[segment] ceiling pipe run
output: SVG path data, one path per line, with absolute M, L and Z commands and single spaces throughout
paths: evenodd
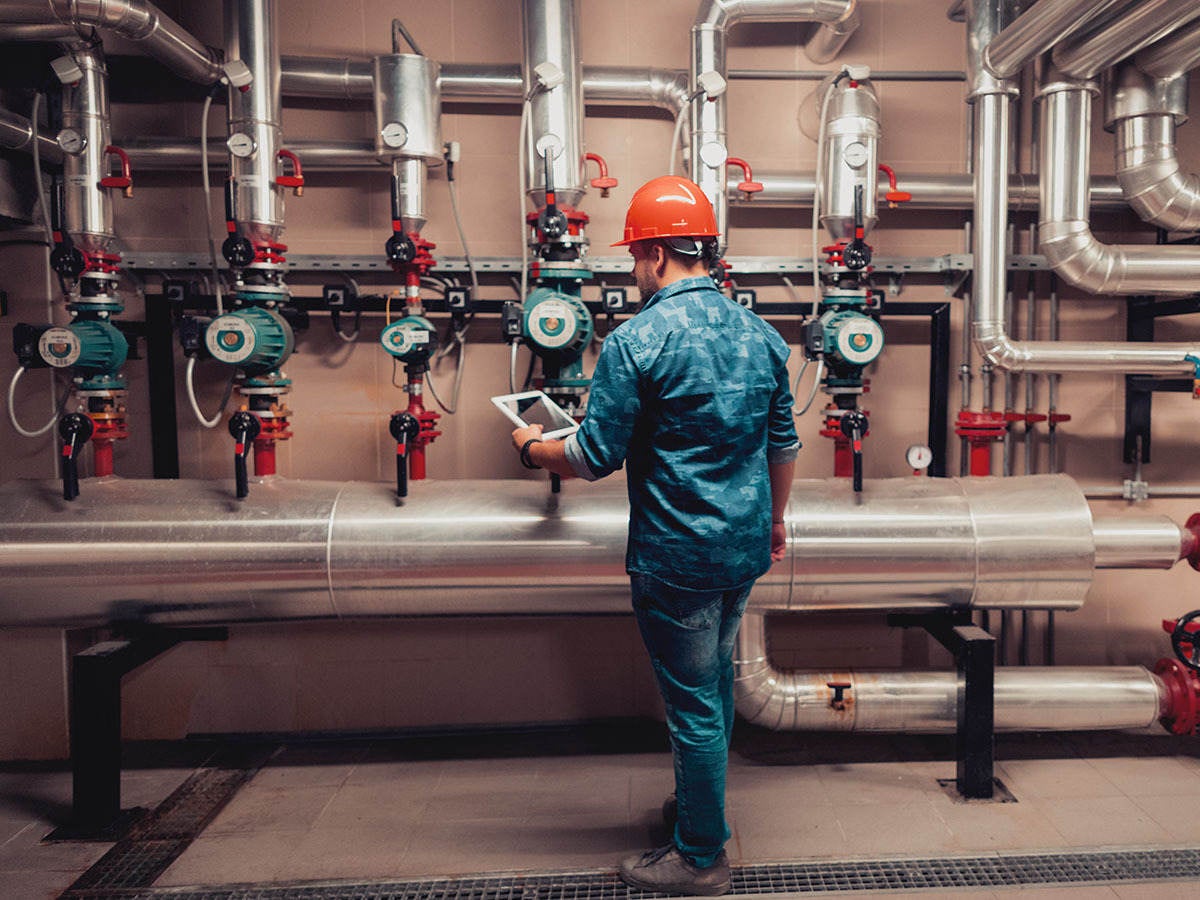
M 1171 78 L 1185 73 L 1200 64 L 1200 22 L 1195 22 L 1141 51 L 1134 56 L 1134 62 L 1146 74 L 1156 78 Z
M 724 87 L 711 87 L 717 74 L 723 80 L 727 78 L 726 42 L 728 30 L 738 22 L 814 22 L 845 30 L 856 17 L 856 0 L 702 0 L 692 29 L 689 79 L 691 103 L 690 176 L 701 188 L 713 205 L 722 246 L 727 242 L 728 203 L 726 199 L 727 119 Z M 834 37 L 820 38 L 815 51 L 832 58 L 850 36 L 849 30 Z
M 1165 37 L 1181 26 L 1200 16 L 1200 5 L 1194 0 L 1141 0 L 1097 21 L 1083 33 L 1058 44 L 1052 54 L 1054 65 L 1065 74 L 1078 79 L 1092 78 L 1110 66 Z
M 1106 13 L 1118 6 L 1126 5 L 1129 0 L 1040 0 L 996 36 L 984 49 L 984 62 L 991 74 L 1000 79 L 1014 78 L 1025 65 L 1102 14 Z
M 185 79 L 203 84 L 213 84 L 222 77 L 222 57 L 220 51 L 206 46 L 147 0 L 4 0 L 0 13 L 0 20 L 18 31 L 24 26 L 36 26 L 59 40 L 86 37 L 86 30 L 94 27 L 107 30 L 139 44 L 145 52 Z M 26 39 L 46 40 L 33 30 Z M 70 32 L 65 39 L 61 32 Z
M 949 734 L 957 730 L 959 683 L 958 673 L 931 671 L 874 671 L 837 670 L 821 672 L 780 669 L 770 662 L 765 615 L 751 612 L 744 616 L 738 633 L 734 662 L 734 694 L 737 713 L 753 725 L 780 731 L 822 731 Z M 994 730 L 998 732 L 1095 730 L 1148 727 L 1170 712 L 1167 689 L 1161 678 L 1142 667 L 1054 667 L 998 667 L 994 675 Z

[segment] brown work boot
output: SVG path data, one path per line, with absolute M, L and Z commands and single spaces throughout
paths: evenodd
M 655 892 L 688 895 L 715 896 L 727 893 L 731 887 L 730 870 L 726 853 L 722 851 L 713 866 L 705 868 L 696 867 L 672 844 L 623 860 L 619 870 L 619 876 L 626 885 Z

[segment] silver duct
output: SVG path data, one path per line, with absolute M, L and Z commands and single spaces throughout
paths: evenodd
M 228 128 L 230 136 L 243 135 L 250 139 L 252 150 L 247 157 L 231 156 L 230 165 L 235 188 L 235 214 L 243 234 L 252 241 L 260 243 L 277 241 L 284 228 L 284 193 L 275 183 L 278 167 L 277 154 L 282 145 L 279 57 L 277 35 L 276 0 L 225 0 L 225 38 L 227 59 L 243 61 L 252 73 L 253 81 L 245 92 L 231 85 L 228 91 Z
M 952 733 L 956 732 L 959 679 L 956 673 L 931 671 L 840 671 L 818 672 L 778 669 L 770 663 L 764 615 L 749 613 L 741 623 L 735 655 L 734 695 L 737 713 L 752 724 L 771 729 L 911 733 Z M 1093 730 L 1148 727 L 1167 711 L 1165 688 L 1159 678 L 1142 667 L 1055 667 L 1001 667 L 995 671 L 994 702 L 995 732 Z M 830 683 L 849 684 L 838 707 Z
M 85 252 L 106 253 L 115 239 L 112 205 L 108 189 L 100 187 L 100 179 L 105 175 L 108 162 L 105 150 L 111 143 L 107 74 L 101 49 L 77 47 L 72 51 L 74 60 L 83 72 L 82 80 L 72 85 L 64 85 L 62 91 L 63 102 L 62 121 L 64 129 L 74 129 L 82 138 L 82 148 L 78 154 L 63 154 L 64 176 L 63 181 L 64 225 L 78 247 Z
M 628 610 L 628 584 L 624 564 L 629 502 L 621 485 L 567 486 L 556 496 L 534 481 L 420 482 L 401 503 L 386 484 L 262 481 L 245 501 L 236 501 L 228 482 L 111 480 L 95 480 L 76 502 L 64 502 L 57 483 L 11 482 L 0 487 L 0 581 L 0 626 L 79 624 L 142 616 L 169 623 L 429 615 L 621 613 Z M 1096 561 L 1169 566 L 1196 542 L 1167 520 L 1133 518 L 1096 526 L 1075 483 L 1064 475 L 1002 479 L 901 479 L 869 481 L 860 497 L 842 480 L 795 482 L 790 513 L 789 557 L 757 582 L 751 602 L 756 611 L 943 608 L 958 605 L 1073 608 L 1082 603 Z M 1137 546 L 1119 552 L 1118 544 L 1133 535 Z
M 145 52 L 182 77 L 203 84 L 213 84 L 222 77 L 221 56 L 218 50 L 207 47 L 147 0 L 5 0 L 0 17 L 7 26 L 40 26 L 45 34 L 55 34 L 58 40 L 69 29 L 69 39 L 78 38 L 80 28 L 99 27 L 138 43 Z M 26 35 L 38 34 L 34 30 Z
M 375 153 L 381 161 L 390 162 L 398 196 L 400 219 L 404 233 L 418 235 L 426 222 L 425 199 L 428 166 L 441 164 L 443 151 L 440 128 L 440 99 L 438 85 L 438 64 L 425 56 L 412 54 L 392 54 L 375 57 L 373 69 L 376 126 Z
M 33 129 L 29 119 L 4 109 L 0 108 L 0 147 L 32 153 L 33 145 Z M 58 143 L 40 132 L 38 138 L 39 157 L 44 161 L 57 164 L 62 162 L 64 153 Z
M 1193 0 L 1139 0 L 1097 21 L 1083 33 L 1056 46 L 1052 55 L 1055 66 L 1069 76 L 1079 79 L 1093 78 L 1103 70 L 1168 35 L 1184 24 L 1200 16 L 1200 6 Z
M 1150 78 L 1129 62 L 1115 69 L 1106 95 L 1109 109 L 1106 115 L 1106 127 L 1116 132 L 1115 153 L 1117 178 L 1128 203 L 1143 220 L 1172 231 L 1200 231 L 1200 176 L 1184 174 L 1178 158 L 1175 127 L 1187 117 L 1187 77 Z
M 689 80 L 691 101 L 690 176 L 702 189 L 713 205 L 723 247 L 727 237 L 728 206 L 725 193 L 727 148 L 725 95 L 709 98 L 699 87 L 699 76 L 714 72 L 726 78 L 726 42 L 728 29 L 740 21 L 806 21 L 824 24 L 848 23 L 852 20 L 856 0 L 702 0 L 692 30 Z M 833 43 L 821 40 L 818 52 L 827 53 Z M 838 50 L 849 37 L 849 33 L 839 36 Z
M 991 74 L 1000 79 L 1014 78 L 1025 65 L 1099 16 L 1117 7 L 1126 5 L 1129 0 L 1042 0 L 1033 5 L 987 44 L 984 50 L 984 62 Z
M 1155 78 L 1171 78 L 1186 73 L 1200 63 L 1200 21 L 1180 29 L 1173 34 L 1136 54 L 1134 61 L 1143 72 Z
M 583 83 L 577 19 L 574 0 L 522 0 L 524 51 L 522 74 L 524 96 L 529 98 L 530 139 L 525 152 L 526 169 L 525 178 L 526 192 L 536 208 L 545 205 L 545 158 L 535 149 L 540 143 L 553 142 L 549 152 L 554 186 L 560 206 L 578 206 L 585 194 L 583 134 Z M 551 64 L 563 76 L 561 83 L 548 88 L 540 84 L 535 68 L 544 64 Z

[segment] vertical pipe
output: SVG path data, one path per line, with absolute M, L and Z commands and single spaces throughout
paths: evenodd
M 82 79 L 76 84 L 63 87 L 62 126 L 76 130 L 83 137 L 83 149 L 77 154 L 63 154 L 65 228 L 82 251 L 99 253 L 107 252 L 114 239 L 113 212 L 108 189 L 100 187 L 99 181 L 106 173 L 105 149 L 111 142 L 107 74 L 102 51 L 97 47 L 75 47 L 70 51 L 82 71 Z
M 583 91 L 582 58 L 579 47 L 578 26 L 574 0 L 523 0 L 524 63 L 523 72 L 525 96 L 531 96 L 529 115 L 533 146 L 541 139 L 553 136 L 558 149 L 551 162 L 555 190 L 561 205 L 577 206 L 585 194 L 583 141 L 582 137 Z M 526 191 L 536 207 L 545 205 L 545 174 L 543 158 L 531 146 L 526 153 Z M 549 89 L 540 87 L 535 68 L 549 62 L 562 74 L 564 81 Z
M 709 100 L 701 91 L 691 102 L 691 131 L 689 145 L 690 178 L 699 185 L 712 204 L 715 212 L 722 253 L 727 244 L 728 201 L 725 188 L 725 160 L 727 156 L 726 108 L 724 97 Z M 695 24 L 692 30 L 692 50 L 689 69 L 690 84 L 695 92 L 698 78 L 707 72 L 726 73 L 726 26 L 704 22 Z

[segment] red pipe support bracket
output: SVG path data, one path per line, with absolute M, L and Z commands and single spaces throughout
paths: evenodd
M 616 178 L 609 176 L 608 169 L 606 162 L 599 154 L 589 152 L 585 154 L 585 160 L 596 162 L 599 168 L 599 176 L 590 181 L 590 186 L 601 190 L 601 198 L 608 198 L 610 189 L 618 186 L 618 182 Z
M 753 180 L 751 166 L 747 161 L 741 158 L 731 156 L 726 159 L 726 166 L 736 166 L 742 168 L 744 179 L 736 188 L 750 199 L 754 193 L 762 192 L 764 188 L 762 184 Z
M 290 161 L 292 165 L 292 174 L 276 176 L 275 183 L 281 186 L 292 188 L 295 196 L 299 197 L 303 195 L 304 179 L 301 164 L 297 155 L 292 151 L 282 148 L 277 151 L 277 159 Z
M 121 188 L 126 198 L 132 198 L 133 191 L 130 162 L 128 155 L 123 149 L 114 145 L 109 145 L 104 148 L 105 156 L 116 156 L 120 161 L 121 171 L 119 175 L 106 175 L 100 179 L 100 186 L 106 188 Z

